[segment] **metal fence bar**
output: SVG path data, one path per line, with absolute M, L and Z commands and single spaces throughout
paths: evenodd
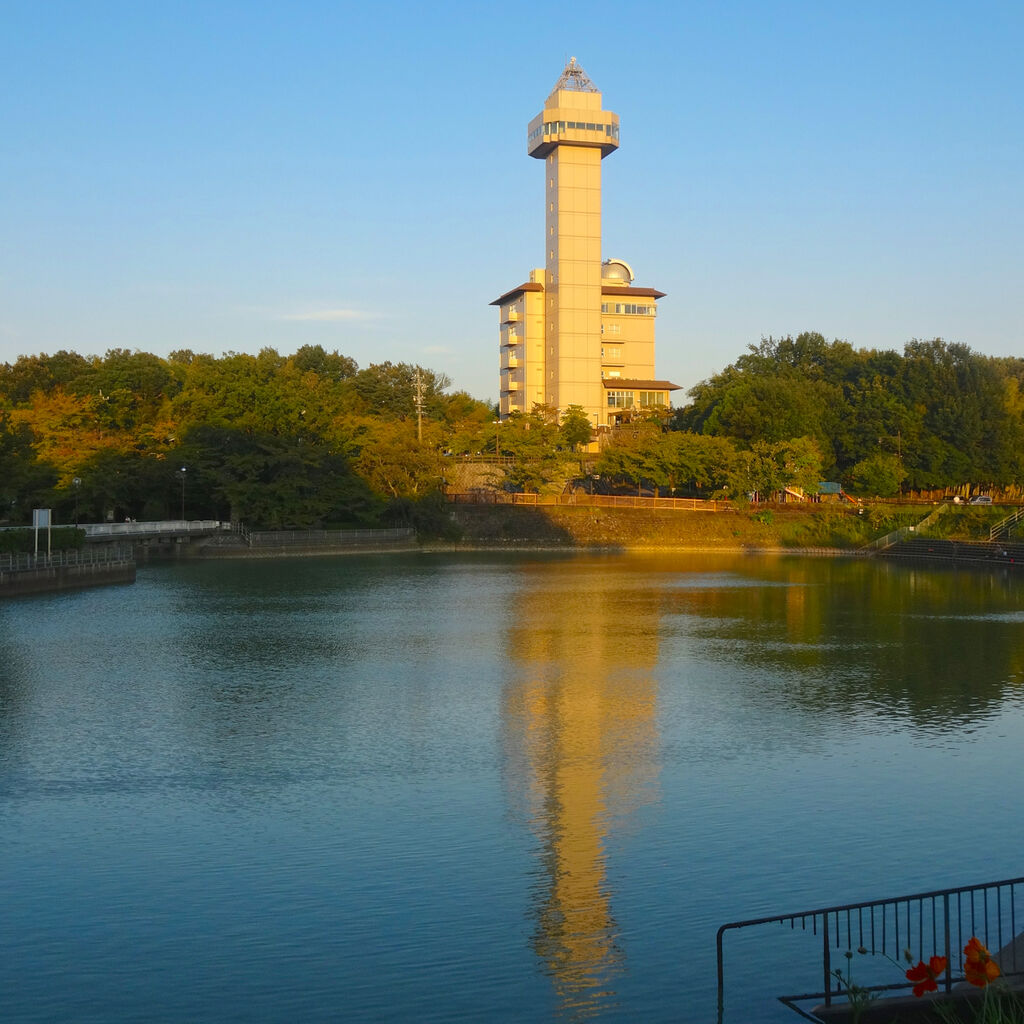
M 119 546 L 111 549 L 96 549 L 88 548 L 80 550 L 61 551 L 48 554 L 11 553 L 0 555 L 0 570 L 11 572 L 25 571 L 74 565 L 103 564 L 118 562 L 133 561 L 133 555 L 130 548 L 126 549 Z
M 344 546 L 357 543 L 368 542 L 380 543 L 392 541 L 408 540 L 416 534 L 413 528 L 391 528 L 393 529 L 330 531 L 317 530 L 303 531 L 243 531 L 243 535 L 250 547 Z
M 824 996 L 826 1005 L 830 1005 L 832 984 L 829 936 L 828 914 L 826 913 L 823 919 L 822 931 L 823 951 Z
M 844 931 L 848 950 L 852 952 L 854 936 L 865 947 L 865 912 L 868 916 L 867 929 L 871 940 L 870 951 L 898 960 L 903 948 L 916 947 L 918 955 L 925 960 L 929 949 L 935 954 L 941 950 L 949 964 L 942 984 L 947 994 L 963 979 L 954 963 L 956 954 L 969 936 L 976 936 L 993 952 L 1011 959 L 1001 964 L 1004 975 L 1019 974 L 1016 947 L 1024 941 L 1024 935 L 1018 935 L 1016 902 L 1023 877 L 976 885 L 955 887 L 915 894 L 729 923 L 720 927 L 717 934 L 719 1022 L 724 1012 L 724 936 L 727 931 L 771 924 L 789 924 L 791 931 L 798 919 L 806 932 L 808 919 L 814 935 L 821 929 L 823 990 L 799 996 L 780 996 L 780 1001 L 802 1013 L 794 1001 L 821 1000 L 829 1006 L 844 990 L 832 973 L 832 948 L 841 949 Z M 894 990 L 909 987 L 909 983 L 868 986 L 873 991 Z
M 1024 507 L 1021 507 L 990 528 L 990 541 L 994 541 L 1004 534 L 1009 534 L 1014 526 L 1018 524 L 1024 516 Z

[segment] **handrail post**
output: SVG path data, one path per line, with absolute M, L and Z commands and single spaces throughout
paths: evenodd
M 831 976 L 828 913 L 827 910 L 823 916 L 823 955 L 824 977 L 824 997 L 826 1006 L 831 1006 Z
M 943 896 L 944 914 L 944 932 L 945 954 L 947 961 L 947 969 L 945 973 L 945 990 L 947 994 L 951 992 L 952 986 L 952 965 L 951 948 L 950 919 L 949 914 L 950 910 L 949 893 L 947 892 Z
M 718 1024 L 721 1024 L 724 1012 L 724 971 L 723 948 L 723 935 L 724 927 L 718 930 L 716 938 L 717 952 L 718 1010 Z

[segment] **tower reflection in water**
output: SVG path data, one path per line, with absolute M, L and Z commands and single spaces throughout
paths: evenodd
M 614 911 L 615 893 L 608 869 L 608 846 L 636 808 L 656 798 L 658 766 L 657 695 L 652 673 L 658 658 L 658 603 L 655 589 L 645 587 L 642 576 L 590 563 L 575 572 L 548 572 L 543 564 L 526 568 L 508 612 L 507 653 L 510 674 L 503 701 L 506 776 L 511 804 L 527 819 L 540 844 L 531 912 L 536 922 L 532 941 L 542 968 L 552 977 L 561 1015 L 579 1020 L 615 1004 L 615 980 L 626 968 L 626 952 L 618 941 Z

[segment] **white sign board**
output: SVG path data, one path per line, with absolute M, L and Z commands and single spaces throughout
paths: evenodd
M 44 528 L 47 532 L 47 554 L 49 555 L 51 551 L 51 534 L 50 530 L 52 522 L 52 510 L 48 509 L 33 509 L 33 525 L 35 532 L 35 554 L 38 555 L 39 551 L 39 529 Z

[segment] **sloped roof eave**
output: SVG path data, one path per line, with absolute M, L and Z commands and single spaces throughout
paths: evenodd
M 651 380 L 620 378 L 603 378 L 602 383 L 606 389 L 613 388 L 631 390 L 665 390 L 669 391 L 682 390 L 681 386 L 665 380 Z
M 505 303 L 519 295 L 528 292 L 542 292 L 544 289 L 543 285 L 533 282 L 526 282 L 511 290 L 503 294 L 488 304 L 494 306 L 499 306 Z
M 601 291 L 603 295 L 615 295 L 641 297 L 660 299 L 667 294 L 656 289 L 607 285 L 602 285 Z

